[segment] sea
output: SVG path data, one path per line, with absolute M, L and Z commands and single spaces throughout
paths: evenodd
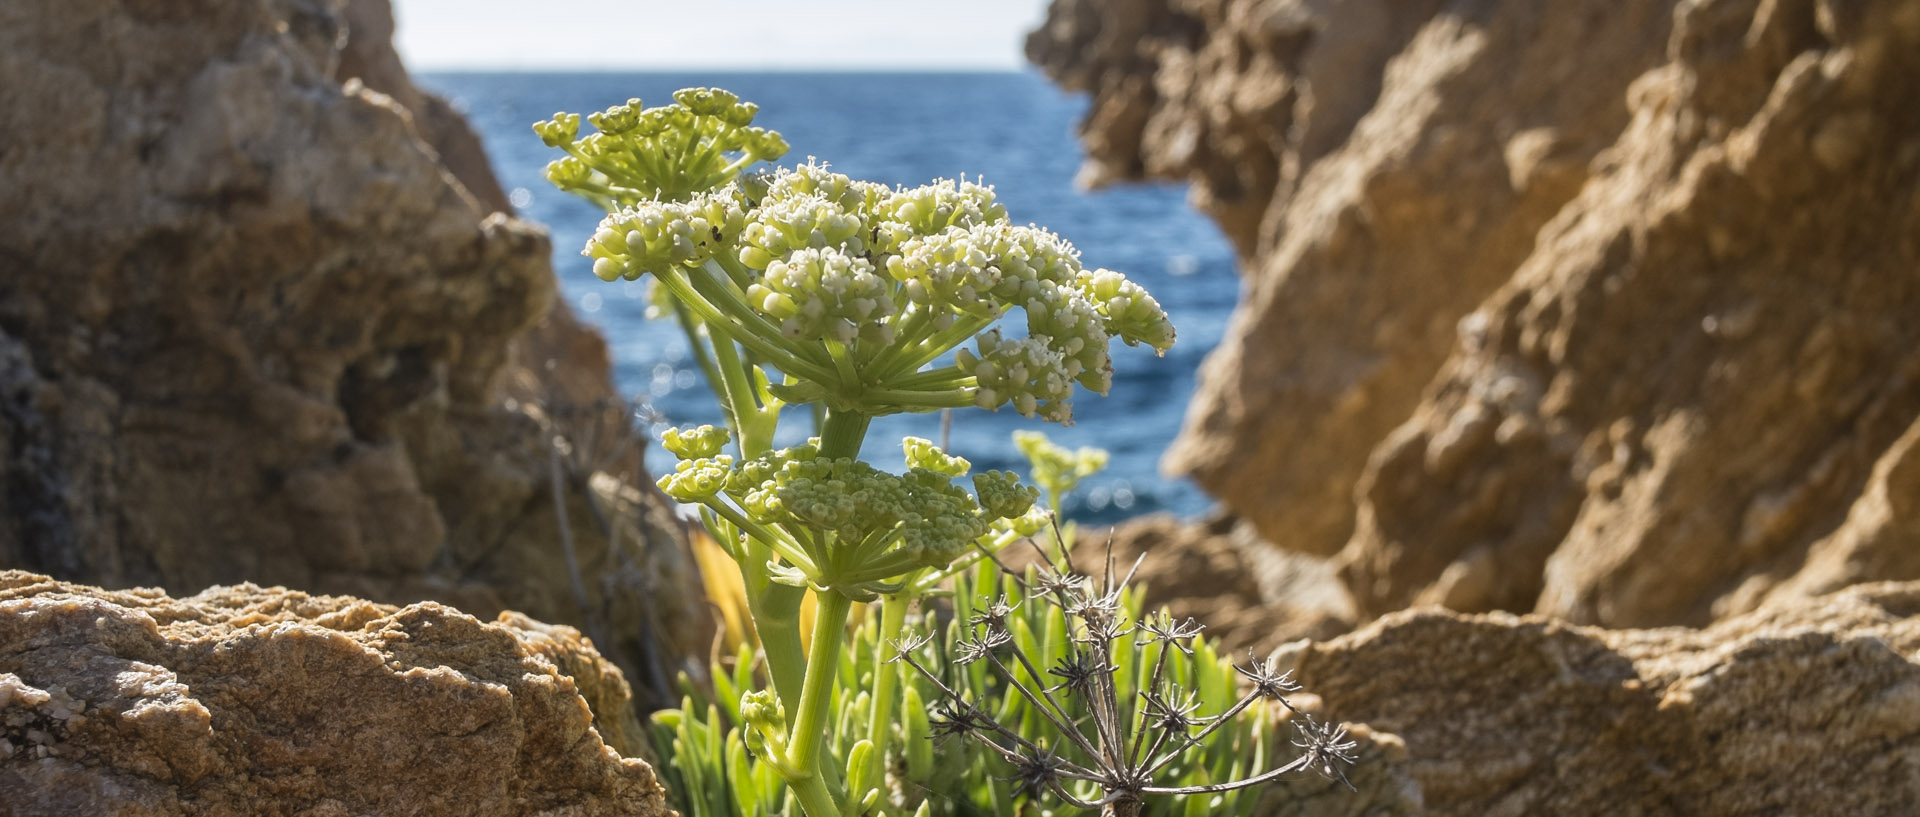
M 939 178 L 982 178 L 993 187 L 1016 223 L 1037 223 L 1063 236 L 1079 249 L 1085 266 L 1118 269 L 1158 297 L 1177 328 L 1178 344 L 1164 357 L 1115 343 L 1114 383 L 1106 398 L 1081 391 L 1074 401 L 1076 424 L 1066 428 L 1003 411 L 955 410 L 948 429 L 950 450 L 981 469 L 1026 469 L 1009 436 L 1015 429 L 1039 429 L 1064 446 L 1101 446 L 1112 455 L 1107 470 L 1085 481 L 1064 503 L 1068 517 L 1095 524 L 1162 510 L 1197 518 L 1213 501 L 1190 482 L 1161 477 L 1156 465 L 1180 427 L 1201 360 L 1220 340 L 1239 287 L 1231 247 L 1215 225 L 1186 204 L 1184 187 L 1169 184 L 1129 185 L 1091 193 L 1075 189 L 1074 178 L 1084 156 L 1074 132 L 1088 104 L 1084 96 L 1062 92 L 1035 73 L 425 73 L 416 81 L 450 99 L 478 130 L 505 188 L 521 214 L 550 228 L 561 291 L 580 317 L 603 330 L 611 345 L 618 388 L 643 400 L 643 421 L 655 436 L 669 426 L 721 422 L 718 410 L 676 324 L 645 319 L 644 283 L 602 283 L 579 252 L 602 215 L 594 206 L 552 189 L 541 174 L 559 152 L 543 145 L 529 125 L 558 111 L 589 113 L 636 97 L 651 105 L 668 103 L 676 89 L 698 86 L 724 87 L 761 106 L 756 124 L 782 132 L 792 148 L 783 165 L 815 157 L 853 178 L 913 186 Z M 942 439 L 940 414 L 910 414 L 879 419 L 870 430 L 864 456 L 884 467 L 898 465 L 887 441 L 910 435 Z M 657 445 L 648 450 L 653 472 L 671 470 L 673 458 Z

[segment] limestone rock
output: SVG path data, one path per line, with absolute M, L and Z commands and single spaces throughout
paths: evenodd
M 613 412 L 603 344 L 558 307 L 545 232 L 511 216 L 470 131 L 445 104 L 414 89 L 389 46 L 390 11 L 378 0 L 251 0 L 186 3 L 26 0 L 0 6 L 0 227 L 0 426 L 8 454 L 0 464 L 0 563 L 109 586 L 159 585 L 185 592 L 244 580 L 398 602 L 435 598 L 487 616 L 506 608 L 583 627 L 645 687 L 705 647 L 704 614 L 662 503 L 649 494 L 594 480 L 595 468 L 631 474 L 639 446 L 629 433 L 569 447 L 558 506 L 551 488 L 550 439 L 575 435 L 559 418 L 584 405 Z M 557 506 L 571 522 L 585 605 L 561 556 Z
M 1424 810 L 1375 810 L 1366 813 L 1481 815 L 1903 815 L 1920 799 L 1920 583 L 1861 584 L 1835 595 L 1785 601 L 1704 629 L 1604 630 L 1506 614 L 1464 615 L 1431 608 L 1396 613 L 1332 642 L 1294 644 L 1277 653 L 1311 694 L 1296 703 L 1329 720 L 1365 724 L 1370 733 L 1394 734 L 1406 746 L 1402 772 L 1416 784 Z
M 176 600 L 153 588 L 109 592 L 19 571 L 0 572 L 0 809 L 19 817 L 119 815 L 663 815 L 672 813 L 650 767 L 605 745 L 579 689 L 558 664 L 605 664 L 576 638 L 552 639 L 529 621 L 493 626 L 431 601 L 402 607 L 239 584 Z
M 1907 103 L 1920 88 L 1920 1 L 1874 4 L 1689 4 L 1678 13 L 1666 63 L 1635 81 L 1625 99 L 1634 115 L 1583 192 L 1540 232 L 1533 253 L 1463 326 L 1463 338 L 1418 409 L 1377 451 L 1360 484 L 1359 529 L 1347 548 L 1348 575 L 1363 608 L 1374 612 L 1428 599 L 1463 609 L 1528 609 L 1611 626 L 1697 624 L 1752 608 L 1776 585 L 1839 549 L 1863 569 L 1806 581 L 1827 589 L 1860 580 L 1920 578 L 1901 519 L 1891 517 L 1872 540 L 1841 529 L 1849 504 L 1871 514 L 1874 492 L 1887 496 L 1887 515 L 1913 502 L 1900 466 L 1912 444 L 1900 442 L 1920 413 L 1920 241 L 1920 110 Z
M 1920 1 L 1599 0 L 1569 3 L 1343 0 L 1134 0 L 1113 4 L 1059 0 L 1028 53 L 1063 85 L 1095 95 L 1084 129 L 1092 181 L 1182 178 L 1241 248 L 1245 294 L 1165 466 L 1192 475 L 1278 547 L 1337 559 L 1362 618 L 1428 602 L 1468 611 L 1531 610 L 1614 627 L 1695 624 L 1865 580 L 1918 578 L 1913 441 L 1920 396 L 1920 110 Z
M 1064 87 L 1092 91 L 1093 107 L 1082 127 L 1091 182 L 1168 177 L 1191 182 L 1193 199 L 1234 241 L 1247 274 L 1242 299 L 1221 345 L 1207 360 L 1183 431 L 1163 466 L 1171 473 L 1188 474 L 1276 544 L 1320 556 L 1338 551 L 1354 528 L 1352 492 L 1372 449 L 1414 406 L 1447 353 L 1458 321 L 1506 279 L 1531 250 L 1534 234 L 1586 182 L 1588 164 L 1627 120 L 1621 89 L 1658 61 L 1669 4 L 1650 0 L 1567 5 L 1562 3 L 1206 0 L 1179 3 L 1145 0 L 1116 4 L 1060 0 L 1028 42 L 1028 55 Z

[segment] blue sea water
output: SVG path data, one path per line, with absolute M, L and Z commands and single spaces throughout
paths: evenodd
M 1215 225 L 1186 206 L 1183 189 L 1172 186 L 1135 186 L 1089 194 L 1077 191 L 1072 182 L 1083 155 L 1073 133 L 1086 101 L 1059 91 L 1032 73 L 708 73 L 665 74 L 561 73 L 427 73 L 417 79 L 452 100 L 478 129 L 504 185 L 523 214 L 550 227 L 562 292 L 583 319 L 602 328 L 611 343 L 619 388 L 645 397 L 655 414 L 655 434 L 669 425 L 719 422 L 718 414 L 676 325 L 645 321 L 644 283 L 601 283 L 578 252 L 601 217 L 597 208 L 550 188 L 541 175 L 546 163 L 559 155 L 535 138 L 529 125 L 558 111 L 589 113 L 637 96 L 651 105 L 669 102 L 672 91 L 689 86 L 722 86 L 762 106 L 756 123 L 780 131 L 792 146 L 786 165 L 817 156 L 844 174 L 885 183 L 915 185 L 937 178 L 985 177 L 1016 221 L 1042 224 L 1075 243 L 1086 266 L 1118 269 L 1148 288 L 1165 306 L 1179 332 L 1178 345 L 1165 357 L 1115 344 L 1115 381 L 1108 397 L 1082 393 L 1074 400 L 1077 425 L 1064 429 L 1010 412 L 955 411 L 950 447 L 980 468 L 1026 468 L 1009 440 L 1015 428 L 1040 428 L 1064 446 L 1102 446 L 1113 454 L 1108 470 L 1084 483 L 1067 504 L 1068 516 L 1095 523 L 1164 509 L 1192 517 L 1212 503 L 1191 483 L 1162 479 L 1156 463 L 1179 428 L 1200 361 L 1219 341 L 1238 288 L 1231 249 Z M 940 439 L 938 414 L 883 417 L 870 433 L 866 456 L 884 466 L 893 464 L 883 442 L 909 434 Z M 654 445 L 648 464 L 657 473 L 671 468 L 672 457 Z

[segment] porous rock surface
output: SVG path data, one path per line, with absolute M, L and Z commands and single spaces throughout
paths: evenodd
M 1534 611 L 1617 628 L 1709 623 L 1780 598 L 1814 595 L 1865 580 L 1920 578 L 1920 454 L 1920 105 L 1920 0 L 1582 0 L 1541 4 L 1525 0 L 1057 0 L 1028 54 L 1063 86 L 1094 95 L 1083 131 L 1091 183 L 1153 177 L 1192 181 L 1196 203 L 1219 220 L 1243 255 L 1244 295 L 1222 346 L 1208 359 L 1184 430 L 1164 465 L 1194 477 L 1276 546 L 1335 560 L 1362 618 L 1431 602 L 1466 611 Z
M 571 423 L 602 422 L 611 388 L 603 342 L 558 305 L 545 232 L 512 216 L 471 131 L 447 105 L 413 86 L 390 47 L 391 11 L 383 0 L 251 0 L 177 3 L 134 0 L 29 0 L 0 4 L 0 334 L 0 564 L 113 587 L 159 585 L 181 592 L 246 581 L 399 602 L 435 598 L 487 616 L 505 608 L 585 628 L 647 686 L 675 656 L 704 651 L 703 610 L 655 495 L 591 477 L 596 468 L 630 473 L 638 443 L 616 432 L 568 449 L 561 494 L 582 570 L 581 605 L 560 550 L 548 441 Z
M 1075 569 L 1101 576 L 1109 552 L 1119 573 L 1137 568 L 1136 587 L 1145 610 L 1165 609 L 1177 619 L 1191 618 L 1205 626 L 1206 635 L 1222 653 L 1243 656 L 1249 648 L 1264 652 L 1285 641 L 1300 638 L 1330 638 L 1350 630 L 1357 616 L 1331 568 L 1322 560 L 1266 546 L 1244 521 L 1225 516 L 1199 524 L 1186 523 L 1169 514 L 1152 514 L 1129 520 L 1108 529 L 1079 529 L 1071 557 Z
M 559 669 L 566 662 L 599 667 L 619 687 L 619 674 L 575 635 L 508 616 L 491 625 L 431 601 L 401 607 L 250 585 L 218 587 L 178 600 L 154 589 L 111 591 L 60 582 L 23 571 L 0 571 L 0 813 L 21 817 L 205 815 L 570 815 L 671 815 L 652 768 L 605 745 L 574 677 Z
M 1534 815 L 1908 815 L 1920 798 L 1920 583 L 1865 583 L 1825 597 L 1786 598 L 1704 629 L 1606 630 L 1502 613 L 1470 615 L 1430 607 L 1396 613 L 1331 642 L 1299 642 L 1276 654 L 1308 691 L 1294 702 L 1328 720 L 1363 724 L 1362 736 L 1389 735 L 1405 747 L 1354 794 L 1341 789 L 1318 798 L 1327 810 L 1296 813 L 1460 815 L 1474 817 Z

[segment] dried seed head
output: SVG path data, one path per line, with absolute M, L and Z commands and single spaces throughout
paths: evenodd
M 1304 750 L 1306 767 L 1316 769 L 1329 778 L 1337 778 L 1350 788 L 1354 788 L 1344 773 L 1344 768 L 1357 762 L 1353 751 L 1358 745 L 1357 741 L 1349 740 L 1346 728 L 1332 724 L 1320 724 L 1308 715 L 1299 727 L 1302 740 L 1295 740 L 1294 744 Z
M 1011 643 L 1011 635 L 1005 631 L 990 626 L 985 628 L 980 638 L 973 640 L 962 639 L 955 644 L 954 662 L 963 665 L 984 659 L 990 655 L 997 649 Z
M 1070 571 L 1057 571 L 1050 565 L 1044 565 L 1038 569 L 1035 579 L 1030 589 L 1032 594 L 1042 596 L 1053 596 L 1060 595 L 1077 596 L 1084 585 L 1086 578 Z
M 936 706 L 934 717 L 929 720 L 931 737 L 938 738 L 953 736 L 965 736 L 990 727 L 990 718 L 975 707 L 963 701 L 947 700 Z
M 1061 678 L 1061 682 L 1047 691 L 1054 691 L 1063 688 L 1078 694 L 1085 695 L 1093 681 L 1099 675 L 1113 672 L 1113 666 L 1101 652 L 1090 650 L 1085 650 L 1063 657 L 1055 667 L 1049 668 L 1048 673 Z
M 1210 719 L 1192 716 L 1201 704 L 1193 693 L 1189 692 L 1183 697 L 1179 693 L 1179 688 L 1175 687 L 1168 693 L 1153 691 L 1141 693 L 1144 703 L 1147 722 L 1162 730 L 1174 732 L 1184 736 L 1188 728 L 1205 723 Z
M 1140 628 L 1148 633 L 1152 640 L 1170 643 L 1191 658 L 1193 654 L 1192 647 L 1188 642 L 1204 630 L 1204 626 L 1191 617 L 1179 622 L 1175 621 L 1164 609 L 1154 615 L 1148 616 L 1139 623 Z
M 1017 794 L 1022 793 L 1036 799 L 1058 780 L 1060 772 L 1065 769 L 1065 761 L 1050 750 L 1035 748 L 1022 753 L 1015 763 L 1015 775 L 1001 779 L 1018 783 Z
M 903 638 L 891 641 L 890 644 L 895 651 L 895 655 L 884 663 L 893 663 L 906 658 L 912 653 L 917 651 L 931 641 L 929 634 L 905 634 Z
M 1098 645 L 1102 648 L 1132 631 L 1132 624 L 1123 616 L 1114 611 L 1103 611 L 1095 610 L 1081 616 L 1084 624 L 1084 632 L 1079 640 L 1090 645 Z
M 1291 705 L 1286 703 L 1284 694 L 1298 691 L 1302 688 L 1300 684 L 1292 679 L 1292 670 L 1279 671 L 1277 658 L 1269 658 L 1263 661 L 1256 658 L 1249 652 L 1250 662 L 1248 667 L 1235 666 L 1235 671 L 1249 680 L 1261 696 L 1279 701 L 1291 709 Z
M 1006 595 L 1002 594 L 979 609 L 968 621 L 970 626 L 986 628 L 990 631 L 1006 632 L 1008 628 L 1006 622 L 1008 616 L 1018 609 L 1019 605 L 1010 603 Z

